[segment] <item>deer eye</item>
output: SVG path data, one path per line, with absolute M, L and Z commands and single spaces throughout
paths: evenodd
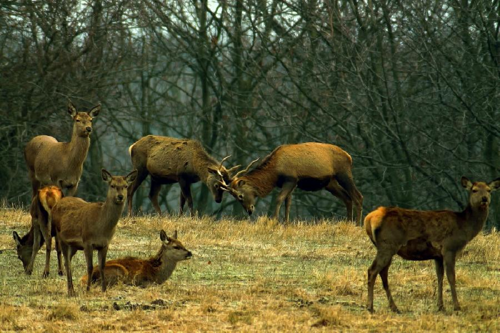
M 182 249 L 178 246 L 174 246 L 173 248 L 177 250 L 178 250 Z
M 220 185 L 219 187 L 219 184 L 216 184 L 214 185 L 215 189 L 219 189 Z
M 477 189 L 473 189 L 472 191 L 473 193 L 477 193 L 479 191 Z
M 238 200 L 243 201 L 243 194 L 239 194 L 238 196 Z
M 117 187 L 115 185 L 111 185 L 111 188 L 115 189 Z
M 81 122 L 81 120 L 79 119 L 74 120 L 77 122 Z

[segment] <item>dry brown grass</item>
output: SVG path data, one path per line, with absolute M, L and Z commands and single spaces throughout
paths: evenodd
M 197 331 L 362 331 L 488 331 L 500 331 L 500 233 L 480 235 L 467 247 L 457 263 L 457 287 L 463 311 L 453 313 L 447 284 L 445 290 L 445 313 L 436 312 L 435 299 L 436 279 L 432 262 L 410 262 L 395 258 L 389 277 L 395 300 L 404 314 L 397 315 L 390 312 L 379 279 L 376 286 L 375 305 L 376 314 L 366 312 L 366 271 L 375 254 L 375 250 L 362 229 L 349 223 L 325 221 L 315 224 L 296 223 L 286 227 L 268 218 L 259 218 L 255 221 L 215 220 L 209 218 L 167 217 L 124 218 L 120 221 L 107 258 L 115 258 L 130 255 L 147 257 L 156 252 L 159 246 L 158 231 L 163 228 L 170 234 L 177 228 L 181 242 L 195 254 L 193 260 L 179 264 L 171 279 L 162 285 L 142 288 L 121 285 L 102 293 L 98 287 L 87 292 L 77 283 L 77 298 L 67 298 L 65 277 L 56 277 L 56 262 L 52 260 L 50 277 L 42 280 L 43 248 L 38 256 L 33 275 L 27 277 L 14 253 L 13 229 L 23 234 L 29 229 L 30 220 L 27 212 L 17 209 L 0 209 L 0 249 L 6 249 L 0 255 L 0 330 L 45 332 L 160 331 L 190 332 Z M 73 262 L 75 280 L 85 274 L 84 253 L 78 252 Z

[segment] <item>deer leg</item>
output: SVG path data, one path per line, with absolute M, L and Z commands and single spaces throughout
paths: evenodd
M 30 172 L 29 176 L 30 176 L 32 184 L 32 198 L 36 196 L 41 185 L 41 184 L 31 172 Z
M 148 172 L 144 172 L 140 171 L 137 176 L 135 180 L 132 184 L 128 189 L 127 204 L 128 202 L 128 217 L 132 216 L 133 197 L 136 191 L 148 175 Z
M 386 293 L 391 310 L 396 313 L 400 313 L 393 299 L 389 288 L 388 279 L 388 272 L 392 261 L 392 257 L 387 266 L 386 266 L 381 270 L 379 274 L 381 278 L 383 285 L 383 287 Z
M 57 255 L 58 269 L 58 275 L 61 276 L 63 275 L 62 264 L 61 250 L 60 245 L 58 241 L 57 236 L 55 236 L 55 247 Z
M 435 261 L 435 266 L 437 277 L 437 303 L 438 311 L 442 311 L 444 310 L 443 299 L 443 283 L 444 271 L 443 258 L 433 260 Z
M 41 226 L 41 231 L 46 243 L 46 259 L 44 271 L 42 276 L 45 278 L 49 276 L 50 268 L 50 257 L 52 246 L 51 226 L 50 225 L 51 221 L 49 217 L 49 222 L 47 226 Z
M 149 197 L 152 203 L 155 210 L 160 217 L 161 215 L 161 209 L 158 200 L 159 193 L 162 185 L 160 182 L 156 181 L 151 177 L 151 186 L 149 194 Z
M 180 213 L 182 216 L 183 212 L 184 203 L 187 201 L 188 207 L 192 216 L 194 217 L 195 216 L 193 202 L 190 186 L 190 183 L 189 183 L 182 179 L 179 179 L 179 184 L 181 188 L 181 202 Z
M 286 197 L 285 204 L 285 219 L 288 223 L 289 219 L 289 216 L 290 210 L 292 199 L 292 192 Z
M 290 182 L 292 181 L 288 182 L 285 182 L 282 187 L 282 189 L 277 198 L 276 207 L 274 217 L 277 220 L 279 220 L 279 214 L 282 203 L 289 195 L 291 199 L 291 195 L 294 189 L 296 188 L 297 184 L 296 182 Z M 288 214 L 286 214 L 285 219 L 285 223 L 289 222 L 288 218 Z
M 455 253 L 451 251 L 447 251 L 444 256 L 444 266 L 446 271 L 446 275 L 450 286 L 454 307 L 454 310 L 457 311 L 461 310 L 458 300 L 456 289 L 455 263 L 456 257 L 456 253 Z
M 34 238 L 33 242 L 32 253 L 30 261 L 25 270 L 26 275 L 31 275 L 32 273 L 35 260 L 35 258 L 40 248 L 40 244 L 41 238 L 40 240 L 41 234 L 39 228 L 34 228 L 33 233 Z
M 328 191 L 333 195 L 338 198 L 341 199 L 346 207 L 347 215 L 347 219 L 350 221 L 354 220 L 353 219 L 353 204 L 352 200 L 345 190 L 341 187 L 335 179 L 332 179 L 328 185 L 324 188 Z
M 74 289 L 72 280 L 71 263 L 72 258 L 76 252 L 76 249 L 74 249 L 68 245 L 60 241 L 60 247 L 64 257 L 65 263 L 66 272 L 67 276 L 68 296 L 72 297 L 76 296 Z
M 377 248 L 377 254 L 375 259 L 370 267 L 369 266 L 367 277 L 368 275 L 368 295 L 367 308 L 370 312 L 374 313 L 373 305 L 374 291 L 374 287 L 377 277 L 383 269 L 389 266 L 391 262 L 393 255 L 398 251 L 394 251 L 387 249 L 382 250 Z M 382 273 L 381 277 L 385 275 Z M 397 310 L 397 307 L 394 308 Z
M 107 285 L 105 279 L 105 269 L 106 259 L 108 248 L 108 246 L 105 246 L 98 251 L 98 265 L 99 263 L 101 281 L 102 291 L 105 292 L 106 290 Z M 88 282 L 89 284 L 91 280 L 90 277 L 91 275 L 87 275 L 89 276 Z
M 86 290 L 89 291 L 90 289 L 92 272 L 93 272 L 93 248 L 91 244 L 85 245 L 84 252 L 84 253 L 87 265 L 87 275 L 88 277 L 87 282 L 87 286 Z

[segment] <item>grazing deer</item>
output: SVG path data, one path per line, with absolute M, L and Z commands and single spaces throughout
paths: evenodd
M 161 210 L 158 201 L 158 197 L 162 184 L 168 184 L 179 183 L 181 189 L 180 202 L 180 214 L 182 214 L 186 200 L 192 216 L 194 215 L 193 202 L 190 185 L 201 180 L 209 189 L 218 204 L 222 201 L 223 190 L 219 187 L 221 183 L 225 184 L 230 181 L 231 175 L 239 166 L 227 170 L 222 164 L 229 156 L 225 158 L 219 163 L 206 152 L 199 141 L 193 140 L 149 135 L 142 138 L 129 147 L 129 151 L 134 169 L 138 169 L 138 177 L 129 189 L 128 198 L 128 209 L 129 217 L 132 213 L 132 201 L 134 193 L 148 175 L 151 175 L 151 185 L 149 197 L 157 214 L 161 216 Z
M 24 156 L 28 167 L 30 180 L 32 184 L 32 196 L 35 196 L 39 188 L 46 185 L 55 185 L 63 189 L 67 189 L 67 196 L 72 196 L 76 193 L 83 170 L 83 164 L 87 156 L 90 144 L 90 135 L 92 131 L 92 119 L 100 113 L 101 106 L 97 105 L 88 112 L 78 112 L 70 101 L 68 108 L 68 112 L 71 116 L 73 120 L 73 130 L 70 142 L 58 142 L 54 137 L 43 135 L 37 136 L 30 140 L 26 146 L 24 152 Z
M 55 234 L 55 230 L 52 229 L 52 225 L 51 210 L 57 202 L 59 202 L 63 196 L 62 190 L 56 186 L 47 186 L 39 190 L 33 199 L 30 208 L 30 212 L 32 219 L 32 223 L 30 231 L 22 239 L 14 230 L 13 234 L 19 259 L 22 261 L 25 272 L 29 275 L 32 273 L 36 255 L 45 241 L 46 244 L 46 259 L 45 268 L 43 273 L 43 277 L 48 277 L 50 269 L 50 257 L 52 238 Z M 58 263 L 58 274 L 62 275 L 61 257 L 58 245 L 56 239 L 56 248 Z
M 165 231 L 161 230 L 160 237 L 162 244 L 160 249 L 156 255 L 146 260 L 133 257 L 111 260 L 107 262 L 104 269 L 107 283 L 109 287 L 119 282 L 126 284 L 144 287 L 154 283 L 158 284 L 162 284 L 171 276 L 179 261 L 187 260 L 192 258 L 192 253 L 184 247 L 182 243 L 177 240 L 177 231 L 175 231 L 172 238 L 167 236 Z M 91 283 L 96 283 L 100 282 L 100 269 L 95 267 L 91 276 Z M 88 284 L 88 274 L 82 278 L 82 283 Z
M 256 197 L 265 197 L 276 187 L 280 187 L 281 191 L 278 196 L 274 217 L 278 220 L 281 204 L 285 200 L 285 221 L 288 222 L 293 190 L 297 188 L 307 191 L 316 191 L 325 189 L 343 201 L 347 209 L 347 216 L 349 220 L 353 220 L 353 201 L 356 206 L 358 224 L 361 224 L 362 203 L 363 197 L 354 184 L 352 173 L 352 158 L 347 152 L 334 145 L 322 143 L 303 143 L 299 144 L 280 145 L 270 154 L 254 169 L 248 172 L 250 168 L 257 160 L 252 161 L 245 170 L 238 172 L 234 177 L 229 187 L 222 184 L 222 188 L 230 192 L 242 205 L 250 216 L 254 212 Z
M 447 210 L 429 211 L 423 211 L 411 210 L 394 207 L 380 207 L 366 216 L 364 222 L 367 234 L 377 249 L 377 256 L 368 270 L 368 310 L 373 313 L 373 290 L 377 275 L 380 275 L 389 303 L 391 310 L 395 312 L 399 311 L 392 298 L 388 283 L 388 271 L 393 257 L 396 253 L 406 260 L 434 260 L 437 276 L 438 285 L 437 292 L 437 305 L 439 310 L 443 310 L 443 279 L 445 270 L 450 287 L 455 311 L 460 309 L 455 284 L 455 265 L 457 253 L 465 247 L 483 228 L 488 215 L 492 192 L 500 188 L 500 178 L 495 180 L 488 184 L 483 182 L 473 182 L 462 176 L 461 185 L 469 191 L 468 205 L 463 212 L 455 212 Z
M 77 197 L 66 197 L 60 200 L 52 209 L 52 217 L 58 241 L 65 260 L 68 286 L 68 293 L 71 297 L 75 295 L 72 279 L 71 262 L 73 256 L 79 250 L 83 250 L 86 258 L 88 276 L 93 272 L 93 250 L 98 250 L 98 260 L 101 271 L 102 291 L 106 291 L 106 285 L 104 277 L 104 269 L 108 247 L 113 236 L 119 219 L 122 213 L 127 195 L 127 187 L 135 180 L 137 173 L 136 169 L 126 176 L 113 176 L 106 170 L 102 168 L 102 179 L 108 183 L 108 190 L 105 202 L 88 203 Z M 86 289 L 90 290 L 90 279 Z

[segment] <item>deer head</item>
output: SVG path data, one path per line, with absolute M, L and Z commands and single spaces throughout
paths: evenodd
M 464 188 L 468 190 L 469 194 L 469 205 L 474 208 L 487 209 L 491 201 L 491 193 L 499 188 L 500 188 L 500 178 L 493 181 L 488 184 L 481 182 L 476 182 L 472 183 L 468 178 L 462 176 L 461 183 Z
M 103 181 L 107 182 L 109 186 L 107 194 L 107 200 L 113 202 L 118 205 L 122 205 L 125 201 L 127 196 L 127 189 L 135 180 L 137 176 L 137 170 L 132 171 L 128 175 L 124 176 L 113 176 L 106 170 L 102 168 L 102 177 Z
M 96 117 L 99 113 L 101 109 L 101 105 L 99 104 L 91 109 L 90 111 L 86 112 L 78 112 L 73 104 L 70 101 L 68 107 L 68 112 L 72 118 L 74 122 L 74 126 L 73 131 L 77 136 L 84 137 L 88 137 L 92 131 L 92 123 L 93 117 Z
M 192 257 L 192 253 L 184 247 L 182 243 L 177 240 L 177 231 L 175 231 L 173 237 L 169 237 L 163 229 L 160 233 L 160 237 L 162 244 L 163 256 L 165 260 L 174 262 L 191 259 Z
M 230 158 L 230 155 L 222 159 L 222 160 L 217 170 L 216 168 L 208 167 L 208 171 L 209 175 L 208 175 L 206 183 L 213 196 L 215 201 L 219 204 L 222 200 L 222 197 L 225 190 L 221 187 L 231 182 L 232 178 L 231 179 L 231 174 L 241 166 L 238 165 L 229 169 L 229 170 L 224 167 L 223 164 L 226 160 Z

